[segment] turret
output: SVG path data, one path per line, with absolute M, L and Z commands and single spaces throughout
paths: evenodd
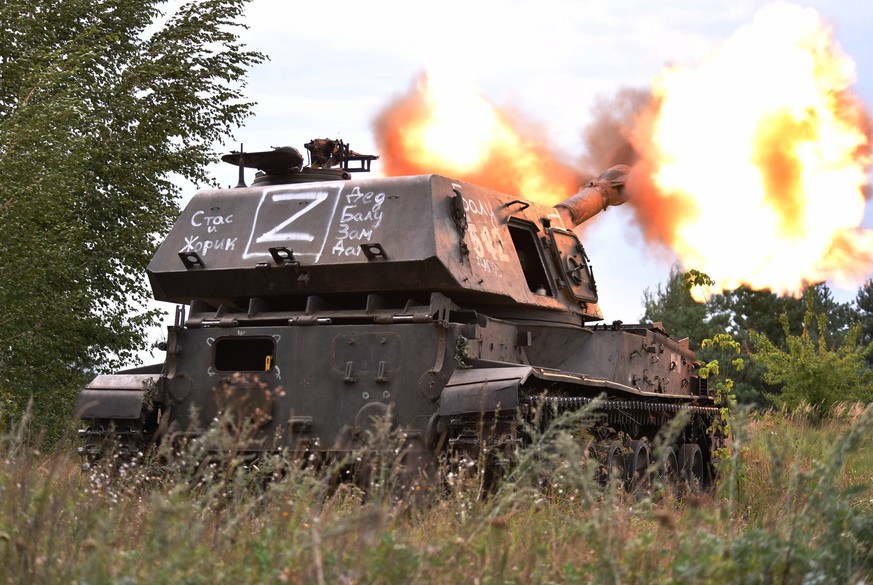
M 186 304 L 196 301 L 218 315 L 245 313 L 247 320 L 292 311 L 313 312 L 316 305 L 335 301 L 351 312 L 360 304 L 363 312 L 372 306 L 371 295 L 401 300 L 428 298 L 434 291 L 463 306 L 510 319 L 523 311 L 528 319 L 543 319 L 587 322 L 601 319 L 595 282 L 584 249 L 571 229 L 610 205 L 623 203 L 628 166 L 610 168 L 566 201 L 551 207 L 439 175 L 350 179 L 354 171 L 366 171 L 375 156 L 358 154 L 339 141 L 323 139 L 306 144 L 313 163 L 303 166 L 304 156 L 289 146 L 265 152 L 237 152 L 222 158 L 230 164 L 261 170 L 250 186 L 200 191 L 190 200 L 147 269 L 156 300 Z

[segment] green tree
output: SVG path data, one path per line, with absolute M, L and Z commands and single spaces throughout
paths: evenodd
M 781 347 L 784 336 L 780 315 L 789 314 L 789 322 L 799 321 L 803 314 L 801 304 L 793 297 L 781 297 L 767 290 L 754 290 L 746 286 L 742 286 L 734 290 L 724 291 L 713 298 L 713 310 L 727 317 L 731 333 L 748 346 L 749 331 L 756 331 L 775 341 Z
M 804 316 L 807 312 L 826 313 L 831 321 L 831 327 L 821 330 L 827 337 L 826 342 L 831 345 L 841 343 L 856 319 L 856 312 L 850 303 L 837 303 L 826 283 L 807 286 L 800 297 L 782 296 L 766 290 L 753 290 L 745 286 L 713 296 L 708 306 L 710 311 L 727 321 L 727 331 L 742 344 L 747 367 L 735 377 L 735 393 L 740 403 L 763 404 L 771 401 L 781 392 L 782 385 L 771 378 L 765 377 L 766 368 L 754 356 L 752 350 L 752 335 L 760 335 L 768 339 L 774 346 L 783 350 L 788 350 L 788 337 L 800 335 L 804 328 Z M 808 332 L 815 342 L 819 333 L 817 328 Z
M 645 323 L 661 323 L 668 333 L 676 339 L 688 338 L 690 347 L 695 350 L 699 349 L 703 340 L 725 331 L 727 322 L 724 316 L 718 315 L 713 319 L 707 304 L 696 302 L 690 292 L 695 284 L 705 284 L 705 282 L 696 283 L 695 278 L 701 275 L 695 271 L 682 273 L 675 265 L 671 270 L 667 283 L 663 285 L 659 283 L 655 291 L 645 290 L 643 298 L 644 313 L 642 319 Z
M 728 333 L 739 342 L 745 361 L 745 368 L 733 375 L 733 391 L 739 403 L 763 404 L 781 392 L 781 385 L 774 377 L 765 378 L 765 367 L 752 356 L 751 339 L 753 334 L 762 336 L 771 341 L 774 346 L 783 350 L 788 350 L 788 336 L 799 336 L 804 330 L 804 316 L 808 311 L 827 314 L 831 325 L 821 330 L 826 336 L 825 342 L 832 347 L 841 344 L 848 334 L 850 328 L 859 318 L 858 311 L 849 303 L 837 303 L 825 282 L 807 287 L 801 297 L 780 296 L 768 291 L 756 291 L 745 286 L 713 295 L 704 303 L 695 302 L 690 293 L 694 277 L 701 275 L 692 271 L 685 274 L 674 267 L 665 286 L 659 285 L 655 292 L 645 291 L 643 301 L 645 311 L 643 319 L 650 322 L 661 322 L 674 337 L 689 337 L 691 345 L 703 362 L 722 361 L 729 357 L 718 350 L 716 344 L 701 348 L 701 342 L 722 333 Z M 817 342 L 819 329 L 806 330 L 813 342 Z M 873 315 L 873 299 L 869 303 Z
M 158 322 L 154 313 L 140 311 L 149 297 L 142 276 L 157 243 L 177 213 L 180 190 L 172 181 L 179 176 L 198 184 L 209 183 L 204 166 L 215 159 L 213 145 L 232 131 L 249 114 L 252 104 L 238 98 L 247 69 L 265 59 L 262 54 L 245 50 L 236 35 L 246 0 L 191 0 L 165 19 L 158 0 L 6 0 L 0 7 L 0 308 L 0 409 L 15 416 L 32 397 L 37 430 L 55 435 L 70 416 L 73 400 L 89 372 L 116 367 L 144 345 L 146 329 Z
M 826 332 L 830 343 L 838 342 L 842 337 L 857 320 L 856 312 L 850 303 L 839 303 L 834 300 L 832 292 L 825 282 L 807 286 L 799 297 L 781 296 L 767 290 L 754 290 L 745 286 L 713 296 L 710 308 L 713 312 L 725 316 L 729 323 L 729 331 L 748 347 L 750 332 L 754 331 L 765 336 L 778 346 L 784 348 L 787 334 L 799 335 L 803 328 L 804 316 L 808 311 L 828 314 L 830 326 Z M 782 315 L 787 316 L 788 330 L 784 325 Z
M 750 336 L 753 331 L 758 332 L 774 342 L 779 348 L 785 345 L 785 336 L 780 319 L 781 315 L 786 315 L 789 323 L 799 331 L 803 313 L 803 303 L 797 298 L 780 296 L 765 290 L 754 290 L 746 286 L 742 286 L 734 290 L 726 291 L 712 296 L 708 307 L 711 312 L 720 316 L 726 324 L 726 330 L 739 342 L 745 361 L 745 368 L 736 374 L 734 381 L 734 392 L 738 402 L 745 404 L 760 405 L 766 404 L 770 395 L 779 391 L 779 385 L 768 385 L 764 378 L 765 368 L 752 358 Z
M 682 272 L 674 266 L 666 285 L 659 285 L 655 292 L 645 290 L 643 301 L 645 312 L 643 316 L 643 322 L 661 322 L 669 333 L 676 338 L 689 337 L 689 345 L 696 353 L 698 360 L 704 363 L 733 363 L 737 358 L 733 346 L 727 351 L 722 343 L 702 343 L 706 340 L 732 338 L 728 333 L 736 334 L 737 328 L 732 322 L 733 314 L 725 309 L 726 303 L 724 294 L 714 295 L 705 303 L 696 302 L 691 295 L 691 289 L 698 284 L 714 284 L 706 276 L 696 271 Z M 740 368 L 733 374 L 730 391 L 738 402 L 749 404 L 764 402 L 761 392 L 763 370 L 747 360 L 744 368 Z M 734 341 L 737 347 L 744 345 Z M 744 350 L 743 355 L 749 354 Z
M 781 391 L 773 400 L 779 405 L 791 409 L 805 403 L 817 407 L 820 417 L 826 414 L 839 402 L 863 401 L 868 402 L 873 399 L 873 371 L 868 367 L 866 359 L 873 349 L 873 345 L 861 343 L 861 326 L 857 325 L 848 330 L 838 346 L 830 346 L 826 332 L 828 325 L 828 316 L 824 313 L 815 313 L 809 309 L 804 318 L 801 333 L 797 335 L 789 333 L 789 320 L 784 314 L 782 320 L 786 335 L 787 350 L 781 349 L 765 336 L 752 331 L 753 358 L 766 367 L 765 381 L 782 385 Z
M 865 284 L 860 287 L 855 297 L 856 317 L 861 327 L 861 341 L 866 344 L 873 342 L 873 280 L 868 280 Z M 868 361 L 873 360 L 873 357 L 868 357 Z

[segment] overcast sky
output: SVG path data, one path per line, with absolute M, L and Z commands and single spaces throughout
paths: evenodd
M 448 68 L 474 80 L 491 102 L 512 106 L 546 127 L 552 141 L 571 161 L 584 154 L 581 133 L 589 121 L 591 108 L 598 97 L 610 97 L 623 87 L 646 87 L 665 65 L 676 64 L 694 65 L 769 1 L 638 0 L 554 0 L 402 2 L 372 1 L 289 2 L 285 0 L 253 0 L 246 11 L 244 40 L 250 48 L 267 54 L 270 60 L 251 71 L 246 96 L 257 102 L 252 119 L 224 147 L 228 152 L 244 141 L 246 150 L 262 150 L 287 144 L 303 151 L 303 144 L 315 137 L 342 138 L 358 152 L 377 154 L 372 126 L 373 118 L 397 95 L 405 93 L 419 74 L 430 67 Z M 665 281 L 673 259 L 647 248 L 627 209 L 609 209 L 584 235 L 600 289 L 601 307 L 607 320 L 637 321 L 642 315 L 642 292 Z M 873 33 L 873 1 L 852 1 L 795 3 L 814 7 L 833 28 L 837 41 L 856 63 L 858 76 L 856 88 L 868 110 L 873 109 L 873 53 L 869 39 Z M 236 168 L 217 165 L 215 173 L 222 185 L 236 184 Z M 852 300 L 855 290 L 837 291 L 839 300 Z M 873 216 L 868 206 L 868 225 Z

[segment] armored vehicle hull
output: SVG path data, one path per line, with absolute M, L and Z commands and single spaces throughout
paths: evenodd
M 679 412 L 688 412 L 687 426 L 667 453 L 667 466 L 705 484 L 717 438 L 708 432 L 718 411 L 696 371 L 693 352 L 655 325 L 601 324 L 596 286 L 586 253 L 571 228 L 611 204 L 620 203 L 624 169 L 612 169 L 560 206 L 550 207 L 438 175 L 352 180 L 326 173 L 281 169 L 247 187 L 201 191 L 194 196 L 147 268 L 156 300 L 179 303 L 174 325 L 168 328 L 164 364 L 109 376 L 98 376 L 81 394 L 77 413 L 86 424 L 82 454 L 89 460 L 99 455 L 104 439 L 114 438 L 121 448 L 137 452 L 152 442 L 198 435 L 223 416 L 248 430 L 245 448 L 252 452 L 341 453 L 364 446 L 376 420 L 387 417 L 417 452 L 480 451 L 496 446 L 523 445 L 515 423 L 545 403 L 554 410 L 580 408 L 597 398 L 605 422 L 614 433 L 604 463 L 630 474 L 649 466 L 648 441 Z M 248 155 L 238 154 L 232 161 L 240 165 Z

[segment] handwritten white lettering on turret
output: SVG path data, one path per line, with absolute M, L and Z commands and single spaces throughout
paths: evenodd
M 491 202 L 485 202 L 470 198 L 464 198 L 464 208 L 469 220 L 466 236 L 471 254 L 471 262 L 480 269 L 497 276 L 501 276 L 504 263 L 509 262 L 510 258 L 505 249 L 501 237 L 501 225 L 493 209 Z
M 463 199 L 465 212 L 489 218 L 492 227 L 496 228 L 500 225 L 494 212 L 490 202 L 481 202 L 477 200 L 469 198 Z
M 208 233 L 214 233 L 218 231 L 219 226 L 227 224 L 233 223 L 233 215 L 231 214 L 226 216 L 216 215 L 207 215 L 202 209 L 192 214 L 191 225 L 195 227 L 200 227 L 206 224 Z
M 372 241 L 374 232 L 380 227 L 383 217 L 382 205 L 385 199 L 385 193 L 363 192 L 356 185 L 351 192 L 345 194 L 342 199 L 339 221 L 335 234 L 335 242 L 330 253 L 337 256 L 359 256 L 361 252 L 359 243 Z
M 233 214 L 225 215 L 220 215 L 202 210 L 196 210 L 191 217 L 190 224 L 196 233 L 184 236 L 184 246 L 179 252 L 188 253 L 194 252 L 204 257 L 211 251 L 225 250 L 234 251 L 239 237 L 218 237 L 218 233 L 222 227 L 233 223 Z
M 204 257 L 210 250 L 226 250 L 230 251 L 235 250 L 238 237 L 229 238 L 207 239 L 201 240 L 200 236 L 185 236 L 185 245 L 180 252 L 195 252 Z

